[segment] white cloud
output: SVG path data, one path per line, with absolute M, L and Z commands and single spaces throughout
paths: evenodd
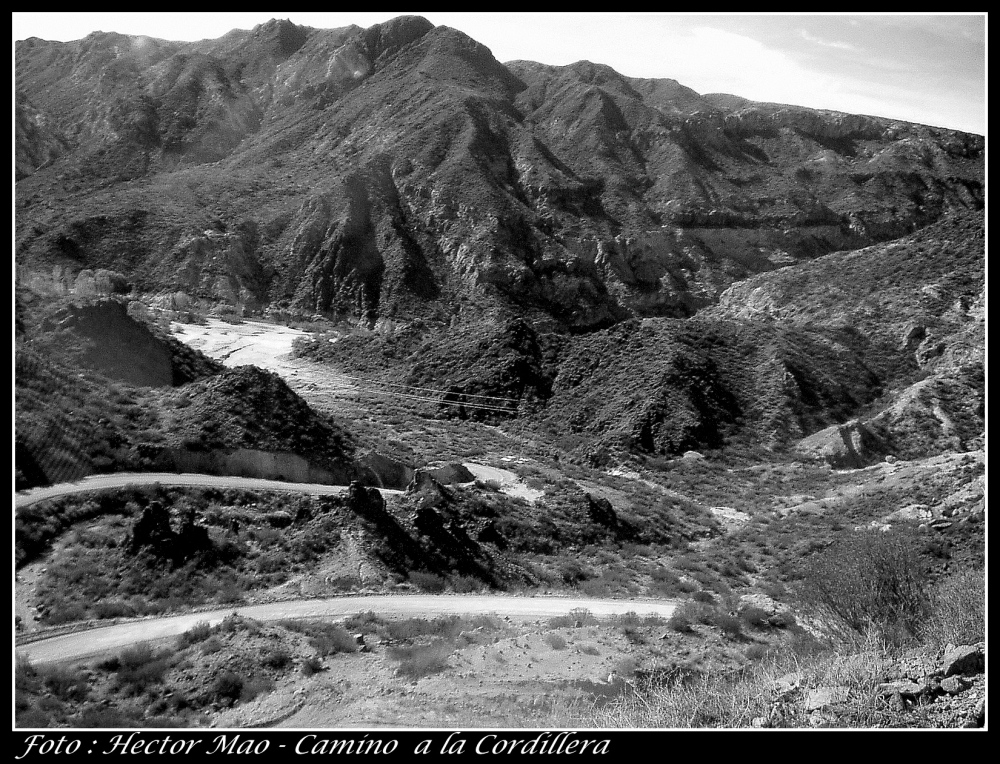
M 837 90 L 837 84 L 833 77 L 805 69 L 787 55 L 746 36 L 708 27 L 698 27 L 679 37 L 672 55 L 678 68 L 676 79 L 700 92 L 725 92 L 739 95 L 753 100 L 789 103 L 802 103 L 807 96 L 814 101 L 817 93 Z
M 845 42 L 824 40 L 811 34 L 805 30 L 801 30 L 800 33 L 803 39 L 812 44 L 819 45 L 825 47 L 848 51 L 856 51 L 857 48 Z

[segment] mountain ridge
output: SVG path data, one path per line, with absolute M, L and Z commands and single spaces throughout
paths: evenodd
M 513 304 L 580 331 L 606 326 L 633 316 L 688 316 L 713 303 L 728 285 L 752 274 L 839 249 L 854 249 L 920 228 L 949 211 L 983 205 L 983 138 L 885 119 L 744 101 L 728 106 L 670 80 L 640 80 L 588 61 L 557 67 L 531 62 L 499 63 L 486 48 L 462 33 L 410 16 L 368 28 L 317 30 L 276 21 L 212 41 L 161 44 L 107 33 L 72 43 L 17 43 L 16 76 L 21 114 L 33 108 L 70 148 L 55 157 L 25 130 L 16 131 L 20 157 L 47 156 L 49 162 L 18 180 L 17 261 L 110 268 L 137 279 L 145 291 L 175 290 L 260 311 L 270 307 L 347 318 L 367 325 Z M 63 208 L 57 211 L 32 203 L 54 194 Z M 169 252 L 122 261 L 122 246 L 135 252 Z M 137 208 L 146 216 L 138 225 L 128 221 Z M 78 231 L 110 224 L 116 231 Z M 223 237 L 198 235 L 214 226 Z

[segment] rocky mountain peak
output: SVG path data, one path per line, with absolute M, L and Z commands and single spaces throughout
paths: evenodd
M 268 41 L 274 46 L 275 50 L 281 57 L 286 58 L 295 53 L 305 42 L 309 32 L 308 28 L 298 26 L 286 19 L 282 20 L 272 19 L 265 23 L 254 27 L 251 34 L 256 41 Z
M 361 32 L 361 38 L 371 58 L 376 59 L 396 53 L 403 47 L 422 37 L 432 30 L 435 26 L 426 19 L 420 16 L 401 16 L 383 23 L 374 25 Z

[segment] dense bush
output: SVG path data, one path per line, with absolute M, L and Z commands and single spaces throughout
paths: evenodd
M 211 686 L 210 693 L 217 701 L 232 703 L 236 702 L 240 697 L 243 690 L 244 682 L 237 674 L 232 671 L 228 670 L 220 674 L 213 682 Z
M 761 628 L 770 625 L 769 615 L 767 611 L 761 608 L 751 606 L 740 611 L 739 616 L 744 625 L 751 628 Z
M 341 653 L 352 653 L 358 651 L 358 646 L 352 636 L 345 627 L 340 624 L 320 621 L 305 621 L 287 620 L 279 623 L 284 627 L 292 631 L 304 634 L 309 638 L 309 643 L 316 651 L 320 658 Z M 363 628 L 358 630 L 364 632 Z
M 566 648 L 568 642 L 561 635 L 554 633 L 549 633 L 544 638 L 545 642 L 554 650 L 561 650 Z
M 207 621 L 202 621 L 197 623 L 190 629 L 179 636 L 177 642 L 177 648 L 181 649 L 208 639 L 212 632 L 212 628 Z
M 284 668 L 292 662 L 292 655 L 288 650 L 279 647 L 265 651 L 261 658 L 261 665 L 268 668 L 279 670 Z
M 390 658 L 398 662 L 397 673 L 409 679 L 415 679 L 445 670 L 448 666 L 447 660 L 452 651 L 452 645 L 445 640 L 435 639 L 430 644 L 412 645 L 390 648 L 388 653 Z
M 693 630 L 692 626 L 695 621 L 693 609 L 687 602 L 675 608 L 675 609 L 667 621 L 667 627 L 673 631 L 680 633 L 691 633 Z
M 742 623 L 739 618 L 727 612 L 718 611 L 712 614 L 711 623 L 718 628 L 728 637 L 734 639 L 742 635 Z
M 118 681 L 127 695 L 139 695 L 153 685 L 161 683 L 164 675 L 171 667 L 172 650 L 157 652 L 147 643 L 140 643 L 134 647 L 126 649 L 116 657 L 105 663 L 105 667 L 116 671 Z
M 806 563 L 798 594 L 804 605 L 825 619 L 833 629 L 863 635 L 873 632 L 895 641 L 915 637 L 926 619 L 930 604 L 927 587 L 928 579 L 926 568 L 920 560 L 918 540 L 909 532 L 895 531 L 865 530 L 857 531 L 814 556 Z
M 409 581 L 423 591 L 427 592 L 436 593 L 443 592 L 447 585 L 446 579 L 436 574 L 418 571 L 414 571 L 409 574 Z

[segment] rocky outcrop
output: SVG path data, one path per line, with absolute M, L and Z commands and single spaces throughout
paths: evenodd
M 856 719 L 880 718 L 880 726 L 892 728 L 915 726 L 942 728 L 975 728 L 985 726 L 985 644 L 950 646 L 942 652 L 930 653 L 923 650 L 912 650 L 881 665 L 881 669 L 858 685 L 834 685 L 810 687 L 808 678 L 801 673 L 786 674 L 774 681 L 768 714 L 753 720 L 753 727 L 805 726 L 835 728 L 856 726 Z M 875 663 L 871 656 L 857 656 L 859 668 Z
M 406 488 L 406 495 L 418 503 L 420 511 L 449 503 L 452 497 L 450 492 L 427 470 L 415 470 L 414 478 Z M 418 512 L 417 518 L 424 517 L 423 523 L 430 516 L 425 513 L 422 515 Z
M 369 484 L 385 488 L 405 490 L 414 478 L 415 471 L 412 467 L 375 451 L 371 451 L 358 455 L 356 462 Z
M 821 460 L 836 468 L 857 469 L 882 460 L 887 450 L 887 445 L 880 436 L 856 419 L 844 424 L 828 427 L 801 440 L 795 445 L 795 450 L 805 456 Z
M 618 528 L 618 518 L 611 503 L 605 498 L 594 498 L 589 494 L 584 495 L 587 502 L 589 518 L 596 524 L 612 529 Z
M 370 518 L 381 518 L 385 513 L 385 501 L 381 493 L 378 489 L 367 487 L 357 481 L 352 481 L 349 487 L 348 494 L 348 507 L 354 512 Z
M 15 98 L 15 182 L 32 174 L 38 169 L 51 163 L 69 148 L 69 142 L 52 128 L 46 115 L 34 107 L 23 93 L 17 92 Z

